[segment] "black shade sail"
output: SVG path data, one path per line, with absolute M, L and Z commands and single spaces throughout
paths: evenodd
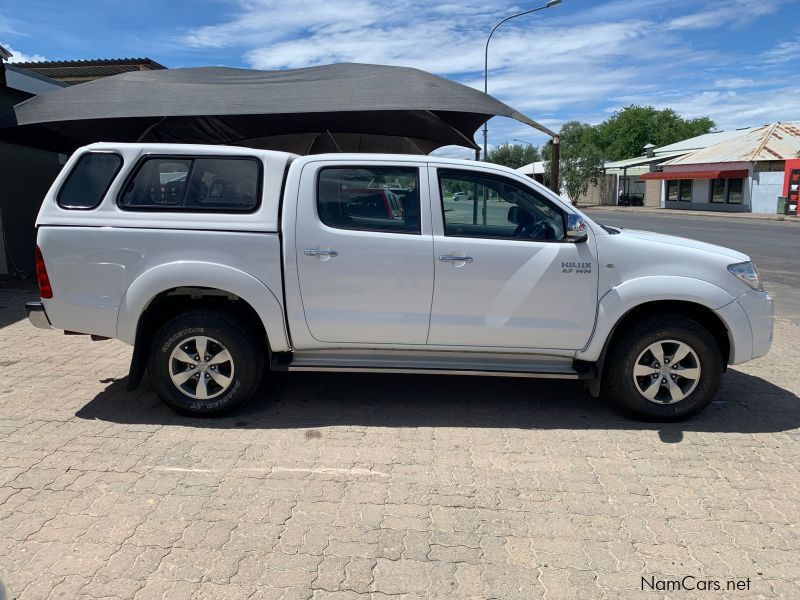
M 0 116 L 0 140 L 66 153 L 86 144 L 99 141 L 227 144 L 289 151 L 303 155 L 324 152 L 389 152 L 426 154 L 439 147 L 453 144 L 477 149 L 473 135 L 481 124 L 493 116 L 511 117 L 551 136 L 555 133 L 494 98 L 472 88 L 413 68 L 346 63 L 292 70 L 264 71 L 216 67 L 185 68 L 125 73 L 53 91 L 26 100 Z

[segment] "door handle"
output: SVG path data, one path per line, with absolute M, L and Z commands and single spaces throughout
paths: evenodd
M 441 255 L 440 255 L 438 260 L 445 262 L 457 262 L 472 263 L 474 258 L 466 256 Z
M 319 256 L 338 257 L 338 251 L 334 250 L 325 250 L 312 248 L 310 249 L 304 249 L 303 253 L 307 256 Z

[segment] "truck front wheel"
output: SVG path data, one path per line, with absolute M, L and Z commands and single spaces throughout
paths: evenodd
M 263 369 L 263 351 L 243 326 L 234 318 L 223 312 L 207 310 L 195 310 L 179 315 L 163 325 L 154 336 L 149 356 L 149 371 L 154 389 L 163 401 L 177 412 L 191 416 L 218 416 L 231 410 L 251 397 L 259 385 Z
M 696 321 L 677 315 L 664 315 L 650 318 L 635 325 L 615 340 L 606 360 L 605 387 L 606 395 L 616 403 L 644 420 L 655 421 L 678 421 L 699 413 L 710 403 L 719 388 L 724 365 L 719 346 L 709 331 Z

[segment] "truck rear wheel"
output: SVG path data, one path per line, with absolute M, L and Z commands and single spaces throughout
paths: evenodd
M 227 313 L 207 310 L 197 310 L 182 314 L 163 325 L 154 336 L 149 357 L 149 371 L 154 389 L 163 401 L 177 412 L 191 416 L 218 416 L 230 411 L 250 398 L 259 385 L 263 370 L 263 351 L 242 325 Z
M 623 333 L 619 339 L 614 341 L 606 361 L 604 384 L 606 396 L 639 418 L 650 421 L 678 421 L 699 413 L 710 403 L 719 388 L 724 364 L 719 346 L 710 332 L 694 320 L 677 315 L 663 315 L 644 320 Z

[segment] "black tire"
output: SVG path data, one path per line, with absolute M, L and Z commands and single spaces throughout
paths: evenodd
M 176 412 L 189 416 L 213 417 L 225 414 L 250 399 L 260 384 L 264 366 L 264 350 L 239 321 L 225 312 L 209 310 L 194 310 L 182 314 L 165 323 L 154 335 L 150 349 L 148 366 L 153 387 L 161 399 Z M 208 399 L 203 400 L 191 397 L 191 384 L 194 380 L 190 379 L 183 389 L 173 382 L 170 369 L 178 370 L 183 363 L 172 357 L 177 346 L 187 343 L 182 349 L 191 348 L 198 335 L 209 338 L 208 348 L 227 350 L 231 359 L 218 367 L 218 375 L 223 375 L 222 369 L 226 367 L 229 381 L 225 386 L 218 385 L 215 378 L 208 379 Z M 191 367 L 195 379 L 201 376 L 199 368 L 186 363 L 186 368 Z M 200 366 L 203 370 L 212 368 L 204 364 Z
M 702 411 L 712 400 L 719 388 L 724 368 L 724 361 L 718 344 L 709 331 L 699 323 L 689 318 L 675 314 L 650 317 L 638 323 L 620 334 L 613 342 L 605 362 L 603 385 L 605 396 L 641 420 L 667 422 L 684 420 Z M 651 345 L 661 342 L 668 344 L 667 340 L 674 340 L 686 344 L 693 349 L 700 367 L 700 375 L 694 388 L 685 398 L 670 404 L 649 400 L 639 390 L 633 374 L 637 360 Z M 666 386 L 659 392 L 662 399 L 670 393 Z M 662 377 L 653 375 L 654 380 Z M 637 381 L 647 383 L 646 379 Z

